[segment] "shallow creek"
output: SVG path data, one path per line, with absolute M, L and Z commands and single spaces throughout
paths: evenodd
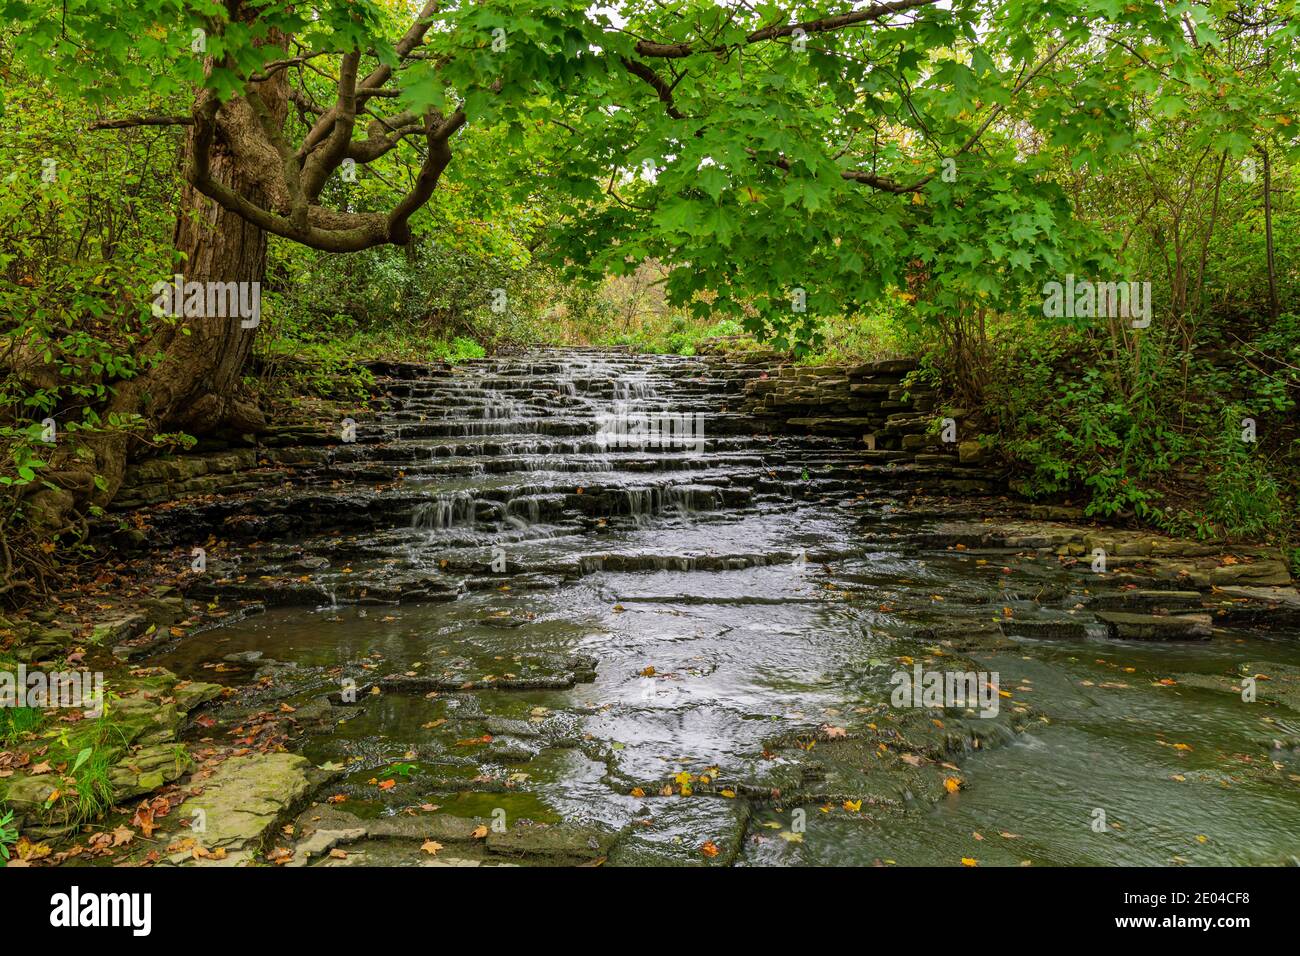
M 392 397 L 338 455 L 356 480 L 280 492 L 284 514 L 312 515 L 224 554 L 213 592 L 228 601 L 259 596 L 272 607 L 189 639 L 149 660 L 187 677 L 241 688 L 193 738 L 225 736 L 256 713 L 291 707 L 303 717 L 288 747 L 340 775 L 317 795 L 344 795 L 330 811 L 370 820 L 430 805 L 457 816 L 585 827 L 609 834 L 608 863 L 997 865 L 1270 863 L 1300 854 L 1300 718 L 1260 680 L 1258 701 L 1242 701 L 1233 674 L 1289 673 L 1300 661 L 1297 632 L 1217 629 L 1208 641 L 1114 641 L 1088 608 L 1108 582 L 1042 548 L 953 547 L 926 533 L 941 522 L 973 521 L 1006 503 L 929 501 L 905 481 L 857 473 L 858 452 L 847 439 L 754 436 L 727 406 L 734 396 L 695 361 L 573 351 L 473 363 L 454 372 L 391 382 Z M 927 671 L 997 672 L 1001 691 L 993 718 L 961 705 L 935 709 L 893 707 L 891 676 L 919 664 Z M 695 447 L 620 446 L 618 423 L 662 412 L 704 413 L 702 443 Z M 1017 623 L 1062 622 L 1059 635 Z M 370 862 L 397 862 L 393 849 L 373 852 Z M 268 503 L 250 496 L 248 513 L 262 514 Z

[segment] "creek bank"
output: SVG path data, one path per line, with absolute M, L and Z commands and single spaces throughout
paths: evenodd
M 291 865 L 569 863 L 720 865 L 740 861 L 764 830 L 794 848 L 796 809 L 864 828 L 923 813 L 966 790 L 965 762 L 1051 720 L 1032 700 L 1033 682 L 1007 684 L 1004 708 L 990 721 L 961 708 L 888 708 L 888 674 L 914 664 L 977 673 L 993 658 L 1056 642 L 1110 648 L 1109 638 L 1238 639 L 1243 632 L 1294 636 L 1299 602 L 1277 549 L 1216 547 L 1084 523 L 1076 511 L 998 497 L 1000 479 L 978 452 L 930 432 L 938 397 L 902 385 L 906 362 L 813 373 L 714 359 L 651 358 L 574 350 L 449 367 L 385 366 L 371 404 L 344 412 L 358 424 L 356 442 L 336 440 L 335 421 L 285 426 L 257 448 L 212 450 L 139 466 L 125 491 L 123 544 L 149 545 L 139 564 L 181 584 L 98 615 L 17 621 L 9 644 L 46 661 L 84 652 L 157 666 L 155 704 L 197 767 L 164 777 L 166 852 L 151 861 L 206 865 L 266 861 Z M 703 453 L 609 445 L 600 435 L 600 411 L 667 408 L 707 414 Z M 841 634 L 859 635 L 862 645 L 808 658 L 792 671 L 782 648 L 810 637 L 834 647 Z M 740 632 L 764 666 L 740 683 L 764 692 L 727 697 Z M 133 740 L 137 787 L 162 771 L 143 732 Z M 191 702 L 181 677 L 219 679 L 218 700 Z M 660 754 L 689 721 L 703 722 L 692 753 Z M 58 837 L 57 822 L 23 819 L 35 839 Z M 206 835 L 178 825 L 199 809 L 210 819 Z M 576 813 L 562 794 L 569 781 L 588 801 Z M 204 571 L 191 571 L 193 548 L 204 548 Z M 1106 571 L 1090 570 L 1095 550 L 1107 553 Z

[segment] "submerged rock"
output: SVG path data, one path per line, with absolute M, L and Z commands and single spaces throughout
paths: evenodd
M 1001 633 L 1010 636 L 1019 636 L 1037 638 L 1071 640 L 1081 640 L 1087 637 L 1087 627 L 1083 622 L 1060 619 L 1040 620 L 1028 620 L 1018 619 L 1001 623 Z
M 462 691 L 487 689 L 510 690 L 567 689 L 581 682 L 589 682 L 595 679 L 596 661 L 590 655 L 522 654 L 500 662 L 493 662 L 493 669 L 462 659 L 455 661 L 443 661 L 444 668 L 440 673 L 419 675 L 396 674 L 385 676 L 378 685 L 389 692 L 424 693 L 434 691 Z
M 1150 615 L 1124 612 L 1104 611 L 1097 614 L 1098 618 L 1105 623 L 1112 638 L 1124 640 L 1207 640 L 1212 635 L 1212 620 L 1209 614 L 1167 615 Z
M 646 800 L 645 811 L 635 819 L 619 838 L 608 858 L 608 866 L 730 866 L 739 854 L 751 811 L 748 801 L 700 796 L 655 798 Z
M 520 821 L 500 832 L 489 831 L 485 841 L 489 853 L 515 858 L 521 858 L 550 865 L 579 865 L 598 861 L 607 856 L 617 833 L 606 828 L 593 826 L 555 825 Z

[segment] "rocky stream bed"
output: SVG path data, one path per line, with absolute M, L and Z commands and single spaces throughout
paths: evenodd
M 56 607 L 9 623 L 7 647 L 32 666 L 74 658 L 110 670 L 110 712 L 123 729 L 108 759 L 117 813 L 80 825 L 66 772 L 18 750 L 0 758 L 0 796 L 18 812 L 36 864 L 362 865 L 1273 864 L 1300 857 L 1300 600 L 1276 548 L 1218 546 L 1096 526 L 1070 508 L 1028 505 L 1007 495 L 976 440 L 941 441 L 935 393 L 908 383 L 909 362 L 813 371 L 719 356 L 662 357 L 573 349 L 438 366 L 379 363 L 375 400 L 352 412 L 356 440 L 343 440 L 343 424 L 282 426 L 258 442 L 137 465 L 119 503 L 117 540 L 143 570 L 199 565 L 182 580 L 74 619 Z M 936 706 L 898 706 L 895 676 L 920 671 L 998 674 L 995 714 L 967 699 Z M 690 416 L 692 443 L 661 447 L 620 437 L 619 424 L 665 413 Z

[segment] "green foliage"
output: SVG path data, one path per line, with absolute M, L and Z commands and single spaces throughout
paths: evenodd
M 566 109 L 564 128 L 581 130 L 581 153 L 571 157 L 562 253 L 573 267 L 617 274 L 649 255 L 670 263 L 669 301 L 702 314 L 732 314 L 779 347 L 816 340 L 818 316 L 854 313 L 898 288 L 923 287 L 914 316 L 922 322 L 975 301 L 1006 309 L 1039 276 L 1097 267 L 1106 261 L 1102 244 L 1073 223 L 1068 196 L 1050 174 L 1054 154 L 1068 155 L 1076 170 L 1132 148 L 1131 105 L 1113 75 L 1165 69 L 1189 76 L 1202 66 L 1177 21 L 1154 4 L 1109 5 L 1103 24 L 1089 5 L 1002 4 L 999 24 L 990 30 L 978 4 L 956 3 L 944 11 L 924 9 L 890 29 L 814 35 L 804 55 L 785 45 L 747 55 L 746 33 L 768 22 L 766 15 L 683 3 L 681 21 L 667 23 L 654 8 L 637 8 L 626 32 L 615 37 L 573 5 L 537 22 L 497 58 L 466 53 L 450 73 L 466 86 L 505 82 L 502 95 L 483 105 L 496 117 L 521 124 L 547 107 L 517 78 L 550 56 L 551 103 Z M 741 46 L 734 56 L 694 58 L 672 75 L 672 108 L 631 110 L 613 107 L 635 99 L 638 81 L 594 58 L 563 59 L 576 36 L 625 57 L 634 57 L 633 36 Z M 516 23 L 502 2 L 460 10 L 455 37 L 468 46 L 492 28 Z M 1104 54 L 1054 58 L 1028 38 L 1059 30 L 1068 48 L 1102 32 L 1115 42 Z M 1032 152 L 1000 129 L 988 129 L 989 108 L 982 102 L 1047 132 L 1047 141 Z M 1032 95 L 1015 100 L 1019 79 L 1030 73 L 1042 79 Z M 891 185 L 873 194 L 855 178 L 868 173 Z M 960 155 L 955 179 L 939 176 L 942 160 Z M 1212 38 L 1215 30 L 1199 9 L 1188 20 Z M 797 289 L 806 297 L 806 313 L 791 305 Z M 623 175 L 605 176 L 616 155 Z M 592 186 L 607 179 L 612 185 L 601 194 Z M 856 142 L 854 130 L 875 131 Z M 653 174 L 634 173 L 649 161 Z M 964 148 L 980 137 L 980 150 Z
M 1224 420 L 1218 439 L 1213 443 L 1215 467 L 1207 477 L 1207 515 L 1211 522 L 1223 528 L 1227 535 L 1255 540 L 1265 538 L 1277 532 L 1282 525 L 1284 510 L 1280 483 L 1270 472 L 1256 442 L 1242 441 L 1242 420 L 1248 417 L 1240 406 L 1231 406 L 1224 411 Z
M 35 732 L 43 722 L 43 712 L 37 708 L 23 707 L 2 707 L 0 711 L 0 746 L 8 748 L 28 734 Z
M 30 484 L 37 480 L 37 472 L 47 464 L 42 455 L 45 444 L 42 440 L 43 429 L 40 424 L 33 423 L 24 427 L 0 426 L 0 444 L 7 448 L 14 475 L 0 475 L 0 486 L 20 486 Z
M 1237 5 L 1104 0 L 953 0 L 889 12 L 885 6 L 620 0 L 497 0 L 440 6 L 417 56 L 399 59 L 393 45 L 410 24 L 408 6 L 367 0 L 251 4 L 4 0 L 6 66 L 0 128 L 11 161 L 0 187 L 0 311 L 8 317 L 0 391 L 0 483 L 17 492 L 39 483 L 47 462 L 36 426 L 49 416 L 72 442 L 108 432 L 141 432 L 140 419 L 107 411 L 113 390 L 156 362 L 145 289 L 178 266 L 169 240 L 181 178 L 169 159 L 182 139 L 168 126 L 88 136 L 83 129 L 100 114 L 191 113 L 197 87 L 234 102 L 289 42 L 313 64 L 291 72 L 299 94 L 285 130 L 296 143 L 312 120 L 304 103 L 333 103 L 342 55 L 359 49 L 360 74 L 393 69 L 393 95 L 369 99 L 370 119 L 434 109 L 466 116 L 432 199 L 412 217 L 410 243 L 336 256 L 272 240 L 256 371 L 266 394 L 362 395 L 371 380 L 356 362 L 371 357 L 459 361 L 511 344 L 598 343 L 691 354 L 705 338 L 746 333 L 809 363 L 917 352 L 983 414 L 1029 495 L 1079 497 L 1091 513 L 1208 534 L 1265 535 L 1295 524 L 1297 370 L 1300 366 L 1300 214 L 1295 199 L 1300 137 L 1295 3 Z M 1041 315 L 1042 284 L 1071 274 L 1152 282 L 1157 320 L 1148 331 L 1085 317 L 1048 321 Z M 320 197 L 326 210 L 391 210 L 421 172 L 420 136 L 360 167 L 356 183 L 331 178 Z M 1261 446 L 1247 450 L 1224 439 L 1226 414 L 1258 418 Z M 869 20 L 841 29 L 812 29 L 796 43 L 791 27 L 852 9 Z M 1271 175 L 1271 222 L 1264 223 L 1262 169 Z M 201 29 L 211 69 L 191 45 Z M 0 533 L 21 509 L 12 494 Z
M 42 758 L 55 766 L 66 765 L 65 776 L 72 778 L 71 786 L 62 787 L 64 794 L 61 808 L 65 809 L 71 822 L 77 823 L 98 818 L 111 807 L 113 789 L 109 774 L 111 767 L 121 758 L 129 741 L 128 733 L 112 712 L 111 695 L 101 716 L 71 724 L 50 724 L 46 712 L 37 708 L 17 707 L 0 708 L 0 747 L 11 749 L 22 745 L 45 747 Z M 0 831 L 0 843 L 5 842 Z
M 1171 531 L 1252 540 L 1282 537 L 1296 533 L 1295 489 L 1284 484 L 1295 473 L 1294 408 L 1300 389 L 1300 368 L 1284 376 L 1261 374 L 1249 365 L 1196 362 L 1183 366 L 1184 353 L 1158 332 L 1147 338 L 1143 364 L 1134 380 L 1129 355 L 1099 353 L 1096 334 L 1080 333 L 1067 338 L 1051 332 L 1026 333 L 1033 324 L 1011 322 L 1000 339 L 984 411 L 1000 436 L 1003 453 L 1018 471 L 1017 488 L 1031 497 L 1081 496 L 1088 514 L 1103 518 L 1132 517 Z M 1260 358 L 1258 366 L 1267 364 L 1272 344 L 1297 340 L 1272 326 L 1248 345 Z M 1262 423 L 1258 444 L 1243 440 L 1243 419 L 1258 418 Z
M 861 362 L 912 353 L 924 344 L 923 340 L 913 329 L 909 314 L 910 310 L 906 302 L 895 296 L 883 300 L 867 312 L 848 316 L 835 316 L 822 319 L 817 332 L 818 347 L 805 353 L 800 359 L 801 363 L 810 365 Z
M 9 847 L 16 843 L 19 834 L 13 825 L 14 815 L 13 810 L 7 810 L 0 814 L 0 857 L 7 861 L 11 858 Z
M 272 39 L 281 33 L 321 60 L 301 82 L 309 95 L 329 101 L 328 64 L 345 51 L 364 50 L 362 70 L 395 69 L 394 110 L 463 110 L 469 125 L 455 145 L 462 152 L 418 227 L 438 239 L 415 254 L 437 249 L 419 275 L 434 274 L 460 250 L 454 224 L 488 221 L 513 233 L 546 226 L 551 242 L 542 250 L 566 275 L 624 275 L 652 258 L 666 264 L 668 302 L 698 318 L 730 316 L 780 348 L 816 345 L 821 317 L 858 314 L 903 288 L 916 300 L 904 323 L 926 324 L 974 306 L 1010 311 L 1046 276 L 1095 271 L 1113 262 L 1106 225 L 1079 215 L 1070 177 L 1122 161 L 1194 116 L 1186 147 L 1239 159 L 1261 143 L 1293 156 L 1296 147 L 1294 63 L 1297 26 L 1284 5 L 1247 29 L 1224 8 L 1194 4 L 958 0 L 871 13 L 866 21 L 838 29 L 816 29 L 792 43 L 790 16 L 821 22 L 822 4 L 733 6 L 698 0 L 662 5 L 631 0 L 597 8 L 582 0 L 498 0 L 445 6 L 434 13 L 421 56 L 398 61 L 393 48 L 407 9 L 363 0 L 325 0 L 308 10 L 285 0 L 267 0 L 238 18 L 219 3 L 181 10 L 167 0 L 141 0 L 115 5 L 10 0 L 5 6 L 21 63 L 54 88 L 98 105 L 147 95 L 165 101 L 198 84 L 229 100 L 243 95 L 245 81 L 285 52 Z M 358 209 L 384 208 L 401 192 L 391 178 L 411 173 L 410 159 L 388 154 L 346 196 L 337 182 L 325 198 Z M 408 296 L 414 306 L 462 315 L 481 307 L 481 290 L 453 285 Z M 197 28 L 216 60 L 206 73 L 189 43 Z M 456 268 L 457 278 L 496 280 L 491 274 Z M 1246 61 L 1272 64 L 1272 70 L 1242 70 Z M 386 296 L 383 267 L 373 273 Z
M 639 335 L 612 344 L 629 344 L 646 351 L 684 355 L 695 355 L 699 345 L 706 340 L 729 336 L 740 336 L 743 332 L 742 326 L 733 319 L 725 319 L 710 323 L 692 319 L 680 314 L 672 314 L 665 322 L 648 330 L 643 327 Z
M 158 173 L 159 159 L 173 148 L 156 131 L 124 140 L 88 137 L 82 132 L 94 115 L 81 100 L 63 97 L 60 85 L 9 68 L 0 120 L 0 154 L 6 159 L 0 181 L 0 351 L 0 533 L 9 545 L 0 572 L 9 600 L 57 573 L 57 561 L 69 554 L 68 546 L 51 553 L 27 528 L 24 494 L 45 487 L 56 449 L 76 468 L 95 472 L 95 458 L 85 445 L 86 439 L 124 433 L 146 436 L 141 417 L 106 409 L 115 384 L 135 377 L 157 357 L 146 344 L 158 326 L 149 311 L 147 292 L 153 280 L 172 271 L 171 233 L 176 180 Z M 75 529 L 67 528 L 58 545 L 76 545 Z
M 71 821 L 77 823 L 101 817 L 112 805 L 113 786 L 108 772 L 120 758 L 129 742 L 129 735 L 112 713 L 111 701 L 105 701 L 105 713 L 97 718 L 43 732 L 42 736 L 50 741 L 44 758 L 55 765 L 68 764 L 67 774 L 74 780 L 73 794 L 64 794 L 65 808 Z
M 356 362 L 365 354 L 357 349 L 355 326 L 343 315 L 308 318 L 297 308 L 291 306 L 274 309 L 274 318 L 264 319 L 257 343 L 257 358 L 263 392 L 270 398 L 287 400 L 302 395 L 355 400 L 366 396 L 375 377 Z

